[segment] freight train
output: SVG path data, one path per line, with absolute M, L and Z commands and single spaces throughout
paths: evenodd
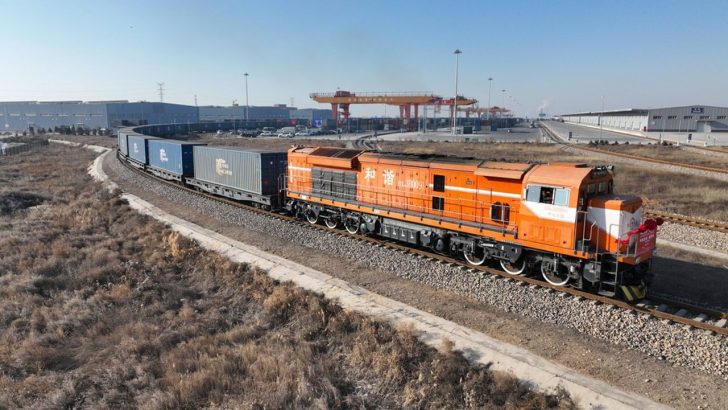
M 222 147 L 156 138 L 128 129 L 119 132 L 119 156 L 133 165 L 157 176 L 200 190 L 227 197 L 266 209 L 295 215 L 313 224 L 322 223 L 332 229 L 342 228 L 353 234 L 375 235 L 447 255 L 464 258 L 469 264 L 497 263 L 509 275 L 540 274 L 551 285 L 569 286 L 610 297 L 631 300 L 643 298 L 651 277 L 650 268 L 656 242 L 656 231 L 662 220 L 644 218 L 642 201 L 639 197 L 613 194 L 614 167 L 567 163 L 538 164 L 497 162 L 439 156 L 373 152 L 338 148 L 294 146 L 286 152 Z

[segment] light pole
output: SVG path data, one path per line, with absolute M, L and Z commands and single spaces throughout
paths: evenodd
M 488 108 L 487 119 L 490 120 L 491 110 L 491 96 L 492 82 L 493 78 L 491 77 L 488 78 L 489 84 L 488 103 Z
M 506 89 L 502 89 L 502 102 L 501 113 L 501 117 L 502 119 L 504 115 L 505 105 L 505 94 L 507 90 Z M 499 124 L 499 128 L 501 125 L 503 124 Z
M 458 82 L 459 60 L 459 55 L 463 52 L 457 48 L 453 53 L 455 54 L 456 58 L 455 86 L 455 95 L 453 104 L 452 123 L 452 127 L 451 131 L 453 135 L 456 133 L 456 123 L 457 109 L 458 87 Z
M 245 115 L 246 125 L 247 127 L 248 115 L 248 109 L 249 105 L 248 98 L 248 78 L 249 74 L 246 72 L 244 73 L 245 81 L 245 92 L 246 100 Z
M 602 94 L 601 98 L 602 106 L 601 112 L 599 117 L 600 133 L 600 140 L 604 139 L 603 138 L 603 130 L 604 110 L 604 97 Z

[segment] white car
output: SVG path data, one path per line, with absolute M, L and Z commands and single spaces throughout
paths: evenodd
M 264 137 L 270 137 L 274 136 L 274 133 L 271 131 L 263 131 L 257 136 Z
M 292 138 L 294 137 L 294 133 L 290 132 L 282 132 L 278 134 L 279 139 L 280 138 Z
M 303 130 L 295 133 L 295 136 L 310 136 L 313 134 L 309 131 L 307 130 Z

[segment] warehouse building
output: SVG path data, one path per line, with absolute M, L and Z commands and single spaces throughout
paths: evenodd
M 200 106 L 199 111 L 200 121 L 212 121 L 217 122 L 246 120 L 244 119 L 255 120 L 289 120 L 291 111 L 296 109 L 285 105 L 265 106 L 244 106 L 234 105 L 232 106 Z
M 88 129 L 103 128 L 110 129 L 125 126 L 166 123 L 194 123 L 199 121 L 199 117 L 197 107 L 157 102 L 99 101 L 84 102 L 80 101 L 59 101 L 51 102 L 24 101 L 20 102 L 0 102 L 0 131 L 26 131 L 44 129 L 52 129 L 56 127 L 69 126 Z
M 720 107 L 695 105 L 687 106 L 647 109 L 629 109 L 598 112 L 588 112 L 561 115 L 563 121 L 572 123 L 636 131 L 667 132 L 728 132 L 728 107 Z

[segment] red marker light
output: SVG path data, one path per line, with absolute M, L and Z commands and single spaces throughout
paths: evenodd
M 656 220 L 652 219 L 649 219 L 645 221 L 643 225 L 648 229 L 651 230 L 655 230 L 657 226 L 658 225 Z

